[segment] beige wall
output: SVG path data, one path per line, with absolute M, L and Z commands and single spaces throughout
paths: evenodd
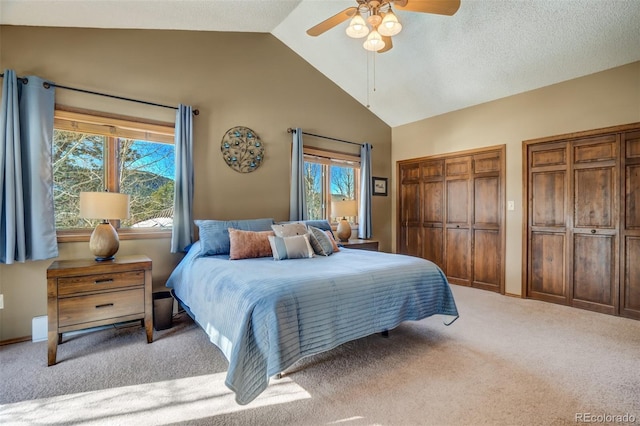
M 373 146 L 373 176 L 391 176 L 391 131 L 389 127 L 270 34 L 225 33 L 172 31 L 79 29 L 1 26 L 0 31 L 0 69 L 14 69 L 19 76 L 36 75 L 63 85 L 170 105 L 187 104 L 199 109 L 200 115 L 194 118 L 195 193 L 194 210 L 195 218 L 235 219 L 269 217 L 279 220 L 288 220 L 290 155 L 291 136 L 285 131 L 289 127 L 300 127 L 309 132 L 358 142 L 369 141 Z M 0 265 L 0 293 L 4 294 L 5 309 L 0 310 L 0 341 L 30 336 L 32 317 L 46 314 L 46 270 L 50 260 L 13 265 Z M 257 171 L 241 175 L 227 167 L 220 154 L 220 141 L 226 130 L 237 125 L 251 127 L 265 143 L 265 161 Z M 175 111 L 57 89 L 56 102 L 64 105 L 139 117 L 174 122 Z M 120 254 L 144 253 L 153 259 L 154 288 L 159 291 L 180 257 L 169 253 L 169 239 L 121 241 Z M 384 250 L 391 250 L 391 197 L 373 197 L 373 232 Z M 87 257 L 86 243 L 60 243 L 60 259 Z M 305 137 L 305 144 L 358 153 L 357 146 L 324 141 Z
M 391 129 L 271 35 L 263 34 L 45 28 L 1 26 L 0 31 L 0 69 L 15 69 L 20 76 L 33 74 L 65 85 L 171 105 L 186 103 L 201 110 L 194 123 L 196 185 L 194 208 L 196 218 L 236 218 L 273 217 L 277 220 L 287 219 L 290 136 L 286 132 L 287 127 L 300 127 L 309 132 L 373 144 L 373 176 L 390 177 L 391 197 L 373 197 L 374 237 L 381 240 L 381 249 L 388 251 L 395 247 L 396 161 L 493 145 L 507 145 L 507 199 L 516 201 L 516 210 L 507 212 L 506 292 L 513 294 L 521 293 L 522 217 L 522 140 L 640 121 L 640 62 Z M 46 270 L 50 260 L 13 265 L 0 265 L 0 291 L 4 296 L 5 309 L 0 310 L 0 341 L 31 335 L 31 318 L 46 314 Z M 239 174 L 227 167 L 220 156 L 219 143 L 225 131 L 237 124 L 253 128 L 266 144 L 265 162 L 255 173 Z M 56 101 L 64 105 L 173 122 L 174 111 L 62 90 L 57 90 Z M 145 253 L 154 260 L 154 288 L 159 291 L 180 257 L 169 253 L 169 239 L 122 241 L 120 254 Z M 60 259 L 87 257 L 85 243 L 60 243 Z M 305 143 L 353 152 L 351 146 L 306 138 Z
M 622 124 L 640 122 L 640 61 L 628 65 L 476 106 L 398 127 L 392 129 L 392 162 L 394 166 L 394 181 L 392 185 L 394 200 L 392 217 L 394 222 L 397 194 L 396 162 L 401 160 L 501 144 L 506 144 L 506 200 L 515 200 L 516 210 L 506 212 L 506 293 L 520 295 L 522 282 L 522 230 L 523 222 L 522 199 L 522 141 L 537 138 Z M 392 230 L 395 249 L 395 225 Z

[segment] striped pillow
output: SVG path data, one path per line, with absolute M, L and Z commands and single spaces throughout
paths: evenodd
M 333 253 L 333 245 L 329 236 L 322 230 L 313 226 L 308 226 L 310 241 L 312 247 L 316 255 L 328 256 Z
M 288 237 L 268 236 L 269 242 L 271 246 L 273 257 L 276 260 L 307 258 L 313 257 L 314 253 L 310 245 L 308 234 L 299 235 Z

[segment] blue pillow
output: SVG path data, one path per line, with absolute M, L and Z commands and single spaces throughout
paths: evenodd
M 247 231 L 271 231 L 271 226 L 275 221 L 271 218 L 263 218 L 261 219 L 237 220 L 226 221 L 214 220 L 194 220 L 199 229 L 199 238 L 201 242 L 201 249 L 200 256 L 209 256 L 221 254 L 230 254 L 230 241 L 228 228 L 232 228 Z
M 307 220 L 302 222 L 308 226 L 306 227 L 312 226 L 320 229 L 324 231 L 328 230 L 331 231 L 331 226 L 327 220 Z

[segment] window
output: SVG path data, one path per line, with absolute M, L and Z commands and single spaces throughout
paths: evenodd
M 108 191 L 130 194 L 130 219 L 111 222 L 128 233 L 137 234 L 171 230 L 173 217 L 174 169 L 174 153 L 173 136 L 174 128 L 172 124 L 139 122 L 127 119 L 61 110 L 55 112 L 53 147 L 54 201 L 56 226 L 59 238 L 73 231 L 83 230 L 87 233 L 95 227 L 98 221 L 78 218 L 80 191 Z
M 359 156 L 329 151 L 304 146 L 304 175 L 308 218 L 313 220 L 326 219 L 333 223 L 337 222 L 336 217 L 331 214 L 331 203 L 336 201 L 351 200 L 358 200 L 360 183 L 360 160 Z M 357 212 L 356 216 L 347 217 L 348 222 L 357 223 Z

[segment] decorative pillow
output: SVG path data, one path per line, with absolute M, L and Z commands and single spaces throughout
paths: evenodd
M 220 254 L 229 254 L 230 250 L 230 243 L 228 229 L 231 228 L 250 231 L 267 231 L 271 230 L 271 226 L 274 222 L 273 218 L 264 218 L 260 219 L 240 220 L 227 221 L 213 220 L 194 220 L 195 224 L 199 227 L 199 238 L 201 242 L 201 251 L 200 256 L 208 256 Z
M 332 229 L 330 223 L 326 220 L 305 220 L 303 221 L 297 221 L 279 222 L 279 224 L 302 223 L 306 225 L 308 229 L 310 225 L 320 229 L 324 231 L 331 231 L 333 235 Z
M 273 224 L 271 227 L 275 233 L 276 236 L 281 237 L 289 237 L 291 236 L 307 234 L 308 232 L 307 228 L 305 224 L 301 222 L 292 222 L 294 223 Z
M 313 226 L 308 226 L 309 232 L 309 238 L 310 242 L 315 254 L 324 256 L 328 256 L 333 253 L 333 245 L 329 236 L 322 230 Z
M 308 233 L 303 235 L 297 235 L 288 237 L 268 236 L 272 251 L 274 260 L 306 258 L 311 258 L 314 254 L 313 250 L 310 245 Z
M 309 228 L 311 226 L 318 228 L 324 231 L 330 231 L 333 235 L 332 229 L 330 223 L 326 220 L 307 220 L 302 222 Z
M 331 231 L 325 231 L 326 234 L 329 238 L 331 242 L 332 246 L 333 252 L 337 252 L 340 251 L 339 247 Z
M 228 230 L 230 241 L 230 248 L 229 259 L 233 260 L 273 256 L 270 243 L 268 237 L 274 235 L 273 231 L 246 231 L 230 228 Z

